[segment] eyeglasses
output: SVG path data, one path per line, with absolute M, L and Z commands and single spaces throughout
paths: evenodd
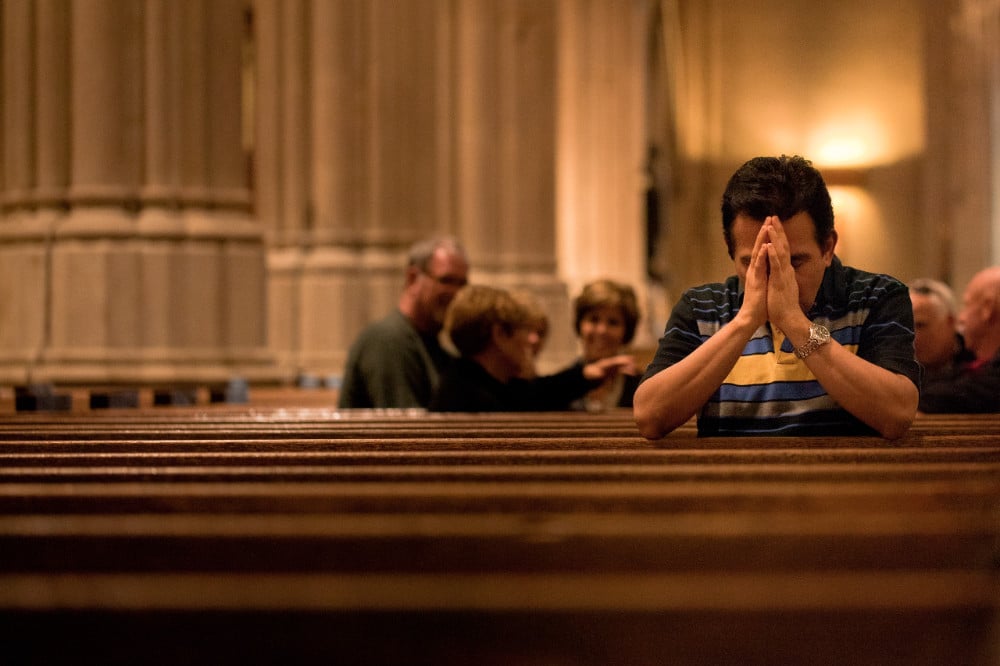
M 422 271 L 425 275 L 439 284 L 449 287 L 458 288 L 465 287 L 468 283 L 467 278 L 463 277 L 448 275 L 436 276 L 426 271 Z

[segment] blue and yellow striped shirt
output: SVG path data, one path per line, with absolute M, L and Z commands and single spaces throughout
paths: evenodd
M 803 361 L 795 357 L 791 343 L 767 322 L 754 333 L 734 367 L 698 415 L 698 432 L 702 436 L 754 435 L 832 435 L 877 433 L 838 405 L 827 393 Z M 836 342 L 868 361 L 909 378 L 919 387 L 920 371 L 913 352 L 913 315 L 907 286 L 887 275 L 869 273 L 844 266 L 836 256 L 826 272 L 814 304 L 807 315 L 811 321 L 827 326 Z M 679 361 L 732 320 L 744 298 L 737 277 L 732 275 L 725 283 L 712 283 L 688 290 L 674 308 L 654 358 L 646 370 L 643 380 Z

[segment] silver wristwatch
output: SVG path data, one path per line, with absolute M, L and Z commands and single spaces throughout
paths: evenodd
M 821 346 L 829 342 L 831 338 L 829 330 L 825 327 L 819 324 L 811 323 L 809 330 L 809 337 L 806 343 L 799 347 L 794 349 L 794 353 L 797 358 L 804 359 Z

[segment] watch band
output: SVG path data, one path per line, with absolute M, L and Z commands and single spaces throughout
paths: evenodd
M 821 325 L 813 323 L 809 329 L 809 337 L 806 343 L 792 351 L 798 359 L 804 359 L 821 346 L 830 341 L 830 334 L 828 329 Z

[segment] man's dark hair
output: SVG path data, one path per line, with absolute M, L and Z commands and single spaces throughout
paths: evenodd
M 768 216 L 777 215 L 783 222 L 803 211 L 808 212 L 814 223 L 817 243 L 822 246 L 834 229 L 834 216 L 830 196 L 822 176 L 809 160 L 798 156 L 783 156 L 777 157 L 756 157 L 746 162 L 732 175 L 723 194 L 721 206 L 724 236 L 730 257 L 734 256 L 734 242 L 732 236 L 732 224 L 740 213 L 761 222 Z

